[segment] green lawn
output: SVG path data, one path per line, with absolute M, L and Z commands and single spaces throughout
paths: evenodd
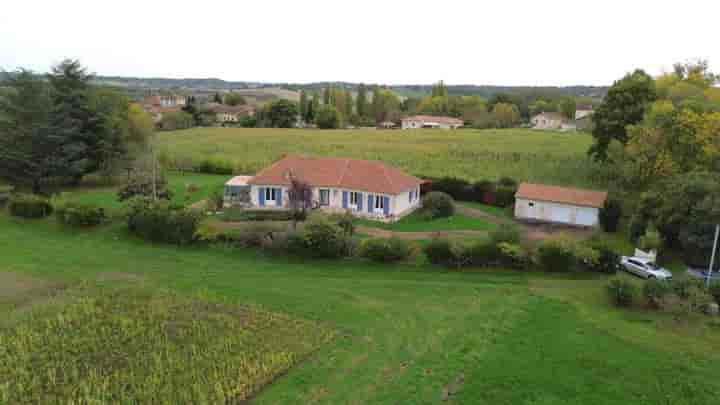
M 468 230 L 489 231 L 495 229 L 498 225 L 477 218 L 473 218 L 462 214 L 456 214 L 450 217 L 428 220 L 422 217 L 417 211 L 402 218 L 398 221 L 393 223 L 386 223 L 375 221 L 362 219 L 358 220 L 358 223 L 365 226 L 399 232 L 427 232 Z
M 449 391 L 448 404 L 716 404 L 720 386 L 720 324 L 700 316 L 678 321 L 669 315 L 638 309 L 620 310 L 609 305 L 602 290 L 607 278 L 599 275 L 550 275 L 504 271 L 451 272 L 421 265 L 382 266 L 354 260 L 338 262 L 306 261 L 267 257 L 251 250 L 201 247 L 185 248 L 149 244 L 130 237 L 120 222 L 85 231 L 70 231 L 57 226 L 52 219 L 35 221 L 20 220 L 1 215 L 0 220 L 0 273 L 13 273 L 71 286 L 121 276 L 142 280 L 143 289 L 175 291 L 184 296 L 243 305 L 312 322 L 319 322 L 338 332 L 336 337 L 253 398 L 255 404 L 423 404 L 440 403 Z M 9 309 L 0 305 L 3 316 L 23 317 L 28 308 Z M 0 322 L 0 338 L 5 339 L 9 332 Z M 0 386 L 7 383 L 8 375 L 0 373 Z M 201 341 L 195 346 L 200 353 L 205 347 Z M 7 290 L 7 285 L 0 285 L 0 293 Z M 68 305 L 61 300 L 52 306 Z M 248 383 L 239 377 L 237 385 Z M 10 355 L 0 348 L 0 356 Z M 191 359 L 182 364 L 192 367 Z M 253 353 L 259 359 L 264 352 Z
M 206 199 L 215 191 L 223 193 L 223 184 L 228 180 L 230 176 L 214 175 L 192 173 L 170 172 L 167 175 L 168 187 L 172 192 L 172 199 L 175 203 L 186 205 Z M 117 200 L 117 187 L 79 187 L 63 193 L 63 195 L 74 201 L 95 203 L 104 208 L 112 215 L 117 215 L 122 213 L 124 203 Z M 191 185 L 197 186 L 197 191 L 190 193 L 187 188 Z
M 596 164 L 589 160 L 586 153 L 593 139 L 588 134 L 535 131 L 526 129 L 446 131 L 442 130 L 322 130 L 232 128 L 196 128 L 182 131 L 162 132 L 157 135 L 157 144 L 165 161 L 186 167 L 188 162 L 211 158 L 221 158 L 233 162 L 237 172 L 254 173 L 278 159 L 284 154 L 304 154 L 382 160 L 404 169 L 412 174 L 422 176 L 456 176 L 470 180 L 493 179 L 508 176 L 524 181 L 597 188 L 605 188 L 609 181 Z
M 484 204 L 475 202 L 461 201 L 457 201 L 456 204 L 470 208 L 476 209 L 484 212 L 493 216 L 510 219 L 514 218 L 512 207 L 503 208 Z

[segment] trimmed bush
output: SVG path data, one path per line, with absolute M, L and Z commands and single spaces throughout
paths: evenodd
M 344 234 L 343 230 L 335 223 L 323 217 L 318 217 L 312 219 L 306 223 L 302 231 L 288 238 L 288 250 L 292 253 L 302 257 L 323 258 L 337 258 L 349 255 L 352 253 L 354 245 L 352 240 Z
M 8 209 L 11 215 L 26 218 L 42 218 L 52 214 L 52 206 L 48 199 L 34 194 L 12 194 L 8 203 Z
M 495 205 L 495 183 L 491 181 L 485 180 L 484 180 L 473 183 L 473 200 L 482 203 L 489 205 Z
M 517 191 L 517 186 L 502 186 L 498 185 L 495 190 L 494 197 L 496 206 L 504 208 L 513 205 L 515 202 L 515 195 Z
M 530 262 L 530 258 L 520 245 L 506 242 L 497 243 L 497 251 L 500 265 L 513 269 L 525 269 L 529 267 Z
M 455 203 L 451 196 L 445 193 L 435 191 L 424 196 L 422 202 L 422 210 L 425 215 L 432 219 L 452 216 L 455 212 Z
M 618 200 L 607 198 L 603 206 L 599 211 L 599 221 L 602 228 L 606 232 L 616 232 L 622 215 L 622 206 Z
M 234 170 L 234 166 L 232 162 L 228 160 L 213 158 L 209 159 L 205 159 L 193 164 L 193 171 L 201 173 L 212 174 L 229 175 L 233 174 Z
M 632 305 L 638 293 L 637 287 L 628 281 L 616 278 L 609 282 L 606 288 L 609 297 L 614 305 L 621 307 L 627 307 Z
M 193 211 L 171 205 L 165 202 L 153 202 L 146 199 L 136 199 L 131 202 L 128 217 L 128 227 L 130 231 L 146 240 L 184 245 L 194 242 L 197 237 L 197 230 L 200 219 L 200 215 Z
M 541 268 L 546 271 L 559 272 L 571 271 L 575 269 L 577 262 L 574 250 L 575 246 L 571 240 L 564 238 L 547 239 L 539 246 L 536 253 L 537 257 L 537 261 Z
M 457 263 L 457 250 L 449 240 L 445 239 L 436 238 L 426 245 L 423 250 L 427 257 L 430 263 L 437 265 L 452 266 Z
M 621 267 L 621 256 L 616 253 L 615 251 L 608 247 L 599 245 L 592 248 L 597 252 L 597 261 L 589 269 L 590 271 L 608 274 L 616 274 Z
M 672 287 L 667 281 L 655 279 L 654 278 L 648 280 L 644 283 L 642 292 L 648 304 L 654 308 L 659 309 L 663 307 L 666 296 L 672 293 Z
M 490 233 L 490 241 L 494 244 L 504 243 L 517 244 L 520 242 L 520 233 L 515 226 L 503 226 L 498 228 Z
M 389 263 L 405 260 L 410 257 L 412 250 L 408 242 L 398 238 L 372 238 L 364 241 L 361 248 L 361 255 L 376 262 Z
M 239 221 L 291 221 L 293 218 L 293 213 L 288 210 L 273 210 L 269 209 L 265 210 L 247 210 L 236 207 L 232 207 L 225 210 L 223 214 L 223 220 L 228 222 Z
M 54 207 L 54 212 L 59 223 L 69 226 L 86 227 L 98 225 L 102 223 L 106 218 L 104 209 L 94 204 L 69 201 L 58 202 Z
M 492 241 L 480 240 L 465 248 L 465 254 L 468 258 L 470 264 L 477 267 L 490 267 L 498 264 L 500 259 L 500 253 L 497 245 Z
M 704 284 L 702 281 L 690 278 L 687 278 L 678 280 L 672 282 L 672 287 L 675 294 L 681 299 L 686 300 L 690 298 L 693 294 L 693 290 L 698 289 L 704 289 Z
M 713 297 L 716 302 L 720 305 L 720 282 L 714 282 L 710 285 L 709 292 Z

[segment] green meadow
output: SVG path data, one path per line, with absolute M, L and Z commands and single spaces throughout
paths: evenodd
M 716 404 L 720 384 L 720 322 L 700 315 L 680 318 L 638 307 L 629 310 L 612 307 L 604 295 L 605 275 L 524 273 L 504 270 L 449 271 L 422 264 L 377 265 L 357 259 L 327 262 L 265 256 L 257 251 L 221 246 L 184 248 L 143 242 L 130 236 L 120 221 L 89 230 L 67 230 L 52 220 L 21 220 L 1 215 L 0 231 L 0 403 L 119 403 L 238 402 L 245 398 L 256 404 L 628 404 Z
M 534 131 L 527 129 L 485 130 L 327 130 L 228 128 L 196 128 L 187 130 L 158 133 L 156 142 L 164 160 L 171 166 L 183 167 L 208 159 L 219 159 L 231 162 L 237 173 L 254 173 L 286 154 L 346 157 L 386 161 L 418 176 L 454 176 L 472 180 L 494 180 L 507 175 L 520 180 L 574 186 L 601 188 L 607 185 L 608 180 L 601 169 L 587 158 L 586 153 L 593 140 L 589 134 Z

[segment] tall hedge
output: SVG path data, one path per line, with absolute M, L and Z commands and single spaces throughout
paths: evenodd
M 52 214 L 52 206 L 48 199 L 34 194 L 14 194 L 9 198 L 8 209 L 11 215 L 19 217 L 30 218 L 42 218 Z
M 181 207 L 173 206 L 166 202 L 152 202 L 146 199 L 136 199 L 131 202 L 128 217 L 128 227 L 130 231 L 143 238 L 151 241 L 171 243 L 181 245 L 186 245 L 195 241 L 197 228 L 201 218 L 198 213 Z

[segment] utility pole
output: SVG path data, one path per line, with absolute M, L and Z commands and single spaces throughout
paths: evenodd
M 720 235 L 720 224 L 716 225 L 712 254 L 706 280 L 706 287 L 710 287 L 714 265 L 714 262 L 716 254 L 718 242 L 718 239 Z

